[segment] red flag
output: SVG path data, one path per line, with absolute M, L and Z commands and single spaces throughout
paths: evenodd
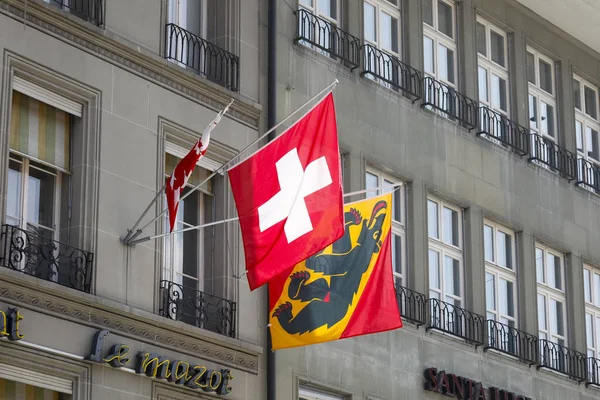
M 210 141 L 210 133 L 219 122 L 224 114 L 226 113 L 233 101 L 231 101 L 209 124 L 205 129 L 200 138 L 189 152 L 175 167 L 171 176 L 167 178 L 165 190 L 168 208 L 170 228 L 169 232 L 172 232 L 176 220 L 181 192 L 185 187 L 190 176 L 201 157 L 205 155 Z
M 311 111 L 285 132 L 254 155 L 229 171 L 231 185 L 238 212 L 245 252 L 246 266 L 250 288 L 254 290 L 275 276 L 314 254 L 343 236 L 343 205 L 341 171 L 333 97 L 331 92 Z

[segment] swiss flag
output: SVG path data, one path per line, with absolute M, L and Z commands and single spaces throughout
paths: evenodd
M 341 237 L 344 233 L 342 182 L 333 96 L 331 92 L 305 116 L 290 128 L 251 157 L 233 168 L 228 172 L 238 212 L 244 246 L 249 285 L 251 290 L 258 288 L 275 276 L 318 252 Z

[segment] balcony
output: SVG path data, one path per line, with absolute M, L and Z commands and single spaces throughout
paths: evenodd
M 587 385 L 592 385 L 600 387 L 600 360 L 592 357 L 588 358 L 588 370 Z
M 479 130 L 476 135 L 485 137 L 500 145 L 507 146 L 514 150 L 518 154 L 521 156 L 528 154 L 528 141 L 529 135 L 527 129 L 509 119 L 505 116 L 482 105 L 479 109 Z
M 530 156 L 529 160 L 542 165 L 554 171 L 564 174 L 566 178 L 570 181 L 577 178 L 577 159 L 576 155 L 558 145 L 554 141 L 534 133 L 530 133 Z
M 529 364 L 530 366 L 537 363 L 538 357 L 538 338 L 525 332 L 493 320 L 487 320 L 487 335 L 488 341 L 483 350 L 492 349 L 517 357 L 521 361 Z
M 426 330 L 434 329 L 466 340 L 469 344 L 482 345 L 484 341 L 485 322 L 484 317 L 480 315 L 446 302 L 433 298 L 427 299 L 429 316 L 427 323 L 428 323 Z
M 600 166 L 587 160 L 583 158 L 579 158 L 577 161 L 578 168 L 577 169 L 577 177 L 576 186 L 582 186 L 593 191 L 600 193 Z
M 367 75 L 382 82 L 387 86 L 396 90 L 401 90 L 410 95 L 416 100 L 422 97 L 421 78 L 421 72 L 406 64 L 401 62 L 396 56 L 389 54 L 369 44 L 363 45 L 364 61 L 364 70 L 361 75 Z
M 205 293 L 194 288 L 187 287 L 180 284 L 169 281 L 163 280 L 160 286 L 160 296 L 161 302 L 159 312 L 161 316 L 182 322 L 230 337 L 235 337 L 235 323 L 236 303 L 222 298 Z
M 408 321 L 417 325 L 417 327 L 426 323 L 426 300 L 425 295 L 402 286 L 396 285 L 396 292 L 398 304 L 403 321 Z
M 456 119 L 464 124 L 470 129 L 476 128 L 477 122 L 477 118 L 478 106 L 477 102 L 458 92 L 453 88 L 428 76 L 423 79 L 423 98 L 422 107 L 436 109 L 452 119 Z
M 50 4 L 56 6 L 84 20 L 92 23 L 97 26 L 103 26 L 104 23 L 103 18 L 103 0 L 46 0 Z
M 543 339 L 539 339 L 539 361 L 538 368 L 545 368 L 562 373 L 579 382 L 586 380 L 586 357 L 584 354 L 568 348 L 559 344 Z
M 298 36 L 294 41 L 299 42 L 318 49 L 328 54 L 334 58 L 338 58 L 348 63 L 354 69 L 359 66 L 360 54 L 360 40 L 356 37 L 342 30 L 331 22 L 323 18 L 319 17 L 304 9 L 299 9 L 297 14 L 298 18 Z
M 0 259 L 0 266 L 12 269 L 48 281 L 55 282 L 61 285 L 85 292 L 90 294 L 93 263 L 93 254 L 44 237 L 34 232 L 26 231 L 10 225 L 2 225 L 0 232 L 0 244 L 1 248 Z
M 240 64 L 239 57 L 225 50 L 174 24 L 166 24 L 165 47 L 165 58 L 174 61 L 181 66 L 190 69 L 212 81 L 230 90 L 235 92 L 239 91 L 239 84 Z

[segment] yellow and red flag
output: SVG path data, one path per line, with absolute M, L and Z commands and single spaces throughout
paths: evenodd
M 343 206 L 345 229 L 344 236 L 323 250 L 269 281 L 270 319 L 273 349 L 290 348 L 390 330 L 402 327 L 392 272 L 391 239 L 392 194 L 387 194 Z

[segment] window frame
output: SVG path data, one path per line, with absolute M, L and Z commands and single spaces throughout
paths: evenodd
M 427 72 L 425 69 L 425 47 L 423 44 L 423 71 L 424 75 L 430 76 L 439 81 L 457 90 L 458 82 L 458 59 L 457 48 L 458 48 L 456 36 L 457 36 L 457 16 L 456 4 L 454 1 L 444 0 L 432 0 L 432 8 L 433 26 L 425 22 L 423 17 L 423 42 L 427 36 L 433 42 L 433 52 L 432 56 L 434 73 Z M 443 46 L 454 53 L 453 62 L 454 82 L 451 82 L 447 79 L 442 79 L 440 76 L 438 57 L 439 46 Z M 438 2 L 444 3 L 451 7 L 452 17 L 452 29 L 453 37 L 450 37 L 443 32 L 439 30 L 439 21 Z
M 366 37 L 364 27 L 366 26 L 364 12 L 363 13 L 363 39 L 365 43 L 370 45 L 401 60 L 402 50 L 403 52 L 402 39 L 402 13 L 401 4 L 395 5 L 386 0 L 363 0 L 363 11 L 364 9 L 364 4 L 368 4 L 375 8 L 375 32 L 376 34 L 375 41 L 369 40 Z M 390 49 L 386 49 L 381 46 L 381 30 L 380 17 L 382 12 L 384 12 L 397 20 L 397 36 L 398 50 L 394 51 Z
M 428 235 L 428 259 L 427 266 L 428 274 L 431 267 L 431 262 L 429 255 L 429 251 L 433 251 L 439 254 L 438 263 L 440 285 L 440 289 L 431 287 L 431 277 L 428 279 L 429 293 L 428 297 L 432 297 L 430 292 L 436 292 L 439 296 L 439 300 L 446 301 L 445 298 L 449 297 L 458 302 L 458 307 L 463 307 L 465 298 L 465 294 L 464 283 L 465 279 L 464 272 L 464 254 L 463 231 L 463 209 L 455 205 L 434 196 L 429 195 L 427 198 L 427 228 L 429 225 L 429 201 L 433 202 L 438 205 L 437 222 L 439 239 Z M 446 208 L 458 212 L 458 222 L 457 226 L 458 232 L 458 246 L 444 242 L 443 239 L 443 209 Z M 459 284 L 460 294 L 456 295 L 448 292 L 446 287 L 445 262 L 446 256 L 458 261 L 459 265 Z
M 587 127 L 596 131 L 596 140 L 600 141 L 600 90 L 598 86 L 593 84 L 587 80 L 576 74 L 573 74 L 573 80 L 579 82 L 580 93 L 579 94 L 580 109 L 578 109 L 574 103 L 575 123 L 576 145 L 577 154 L 586 160 L 600 167 L 600 143 L 598 145 L 598 158 L 596 159 L 589 155 L 587 135 Z M 596 118 L 594 118 L 587 113 L 587 109 L 585 103 L 585 89 L 586 87 L 593 90 L 596 103 Z M 577 132 L 578 124 L 581 124 L 581 150 L 578 143 L 579 139 Z
M 382 186 L 388 183 L 395 183 L 399 182 L 403 183 L 399 187 L 393 188 L 392 192 L 394 195 L 393 199 L 398 199 L 400 203 L 398 212 L 400 219 L 395 219 L 396 205 L 393 205 L 394 212 L 392 214 L 391 225 L 392 235 L 400 237 L 400 249 L 401 253 L 400 257 L 401 269 L 400 273 L 396 269 L 395 260 L 392 256 L 392 270 L 395 283 L 397 278 L 401 281 L 401 286 L 405 286 L 408 273 L 407 269 L 406 244 L 406 192 L 405 188 L 406 184 L 400 180 L 375 168 L 369 166 L 365 170 L 365 187 L 367 190 L 366 175 L 370 174 L 377 177 L 378 181 L 378 186 Z M 375 195 L 379 195 L 390 192 L 390 190 L 382 189 L 384 190 L 377 190 Z M 392 251 L 394 255 L 397 250 L 394 250 L 395 240 L 392 240 Z M 366 198 L 370 197 L 368 192 L 365 195 Z
M 565 287 L 565 258 L 564 254 L 554 249 L 537 242 L 534 247 L 534 255 L 536 270 L 536 298 L 538 318 L 538 337 L 541 333 L 545 334 L 547 340 L 551 342 L 560 344 L 557 340 L 563 340 L 562 346 L 567 346 L 568 334 L 568 330 L 566 314 L 567 310 Z M 548 285 L 548 262 L 547 264 L 548 255 L 559 257 L 561 264 L 561 284 L 562 290 L 554 288 Z M 561 302 L 563 310 L 563 321 L 562 321 L 564 332 L 562 336 L 557 333 L 552 333 L 550 304 L 550 300 Z M 544 263 L 544 274 L 545 282 L 539 282 L 537 278 L 537 249 L 542 250 Z M 540 295 L 545 298 L 545 319 L 546 329 L 542 329 L 539 325 L 540 320 L 539 309 L 540 305 L 539 300 Z
M 585 322 L 586 334 L 586 351 L 587 357 L 592 357 L 600 360 L 600 287 L 596 289 L 594 284 L 595 278 L 594 280 L 596 274 L 600 282 L 600 270 L 586 263 L 583 264 L 584 278 L 584 295 L 585 315 L 591 314 L 592 320 L 592 339 L 591 337 L 592 347 L 589 346 L 590 342 L 588 335 L 587 317 Z M 585 294 L 585 288 L 586 284 L 585 279 L 585 273 L 586 271 L 590 273 L 590 284 L 589 288 L 590 292 L 590 301 L 587 300 Z
M 347 396 L 340 395 L 332 392 L 321 390 L 317 390 L 304 385 L 301 383 L 299 383 L 298 388 L 298 399 L 301 400 L 303 399 L 308 400 L 346 400 Z
M 525 64 L 526 73 L 526 77 L 528 84 L 528 107 L 529 129 L 533 132 L 547 139 L 557 143 L 559 134 L 558 129 L 558 114 L 556 92 L 557 87 L 556 82 L 556 68 L 554 60 L 543 53 L 527 45 L 526 52 L 534 55 L 534 77 L 535 83 L 530 82 L 528 78 L 527 60 Z M 554 110 L 553 116 L 554 136 L 549 135 L 543 132 L 541 128 L 542 124 L 541 114 L 541 110 L 540 106 L 542 102 L 552 106 Z M 550 65 L 551 71 L 552 95 L 541 88 L 539 67 L 540 65 L 540 60 Z M 536 99 L 536 127 L 532 128 L 532 117 L 530 112 L 529 97 L 534 95 Z

